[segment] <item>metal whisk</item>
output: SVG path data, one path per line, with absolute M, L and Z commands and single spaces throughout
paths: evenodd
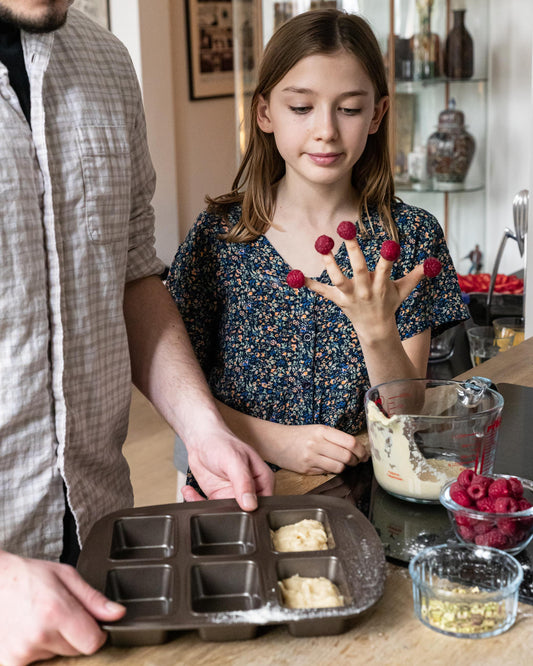
M 492 301 L 494 286 L 504 248 L 508 238 L 513 238 L 517 243 L 521 258 L 524 254 L 525 244 L 525 236 L 527 232 L 528 222 L 529 190 L 525 189 L 516 194 L 513 201 L 513 211 L 514 233 L 509 228 L 505 228 L 504 234 L 499 247 L 491 277 L 487 299 L 487 316 L 490 316 L 490 309 Z

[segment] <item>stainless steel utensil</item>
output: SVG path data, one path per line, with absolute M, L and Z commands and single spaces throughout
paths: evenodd
M 527 234 L 528 220 L 529 191 L 525 189 L 519 192 L 515 197 L 513 201 L 513 216 L 515 233 L 515 237 L 519 247 L 520 256 L 523 256 L 524 250 L 524 243 L 526 232 Z
M 503 237 L 500 243 L 491 277 L 487 299 L 487 317 L 490 317 L 490 309 L 492 301 L 494 286 L 504 248 L 508 238 L 513 238 L 517 243 L 521 258 L 524 254 L 525 242 L 525 237 L 527 232 L 528 220 L 529 190 L 525 189 L 516 194 L 513 201 L 513 209 L 514 233 L 509 228 L 505 228 Z

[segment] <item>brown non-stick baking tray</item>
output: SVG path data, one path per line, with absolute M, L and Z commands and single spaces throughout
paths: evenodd
M 162 643 L 175 631 L 197 630 L 201 639 L 217 641 L 254 638 L 258 630 L 269 625 L 285 625 L 293 636 L 311 636 L 343 633 L 382 597 L 385 575 L 385 560 L 383 547 L 373 525 L 350 502 L 335 497 L 304 495 L 259 498 L 259 508 L 252 513 L 243 512 L 234 500 L 218 500 L 144 507 L 109 514 L 96 523 L 86 540 L 79 559 L 78 570 L 91 585 L 127 608 L 126 616 L 119 622 L 102 624 L 114 645 L 141 645 Z M 324 576 L 337 585 L 345 603 L 341 608 L 289 609 L 283 605 L 278 581 L 295 574 L 308 577 Z M 328 540 L 328 550 L 285 553 L 274 551 L 270 531 L 304 519 L 318 520 L 324 525 Z

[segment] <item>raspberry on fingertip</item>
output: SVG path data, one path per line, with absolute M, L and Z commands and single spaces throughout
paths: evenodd
M 357 228 L 355 224 L 350 221 L 342 221 L 337 228 L 337 232 L 342 239 L 347 240 L 352 240 L 356 237 L 357 233 Z
M 287 274 L 286 281 L 289 286 L 297 289 L 302 287 L 305 283 L 305 277 L 302 271 L 296 269 L 292 270 Z
M 380 252 L 381 256 L 385 259 L 392 262 L 396 261 L 399 257 L 401 252 L 401 248 L 399 244 L 392 240 L 385 240 L 382 245 Z
M 332 238 L 326 235 L 322 235 L 317 238 L 315 245 L 315 250 L 321 254 L 326 255 L 332 250 L 334 246 L 334 242 Z
M 436 277 L 440 273 L 442 266 L 441 262 L 437 258 L 433 257 L 429 257 L 424 260 L 423 266 L 425 275 L 430 278 Z

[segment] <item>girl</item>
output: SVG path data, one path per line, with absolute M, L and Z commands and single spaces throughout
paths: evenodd
M 335 473 L 368 457 L 367 449 L 354 436 L 364 424 L 363 398 L 368 386 L 397 378 L 425 377 L 431 336 L 468 317 L 440 226 L 429 213 L 402 203 L 395 197 L 387 137 L 388 92 L 383 60 L 374 34 L 363 18 L 336 10 L 314 10 L 297 16 L 279 28 L 266 47 L 251 105 L 251 138 L 230 193 L 207 200 L 208 206 L 178 251 L 167 283 L 187 326 L 194 347 L 224 417 L 235 433 L 250 443 L 275 469 L 282 467 L 304 474 Z M 434 279 L 425 278 L 422 263 L 432 255 L 442 263 L 442 272 Z M 287 275 L 293 267 L 316 279 L 306 278 L 304 287 L 296 290 L 287 284 Z M 357 238 L 349 238 L 354 225 L 343 223 L 344 243 L 336 232 L 340 221 L 356 220 Z M 402 251 L 399 259 L 379 250 L 386 241 Z M 316 252 L 314 240 L 323 235 L 333 239 L 331 251 L 321 238 Z M 187 489 L 183 495 L 190 500 L 195 495 Z

